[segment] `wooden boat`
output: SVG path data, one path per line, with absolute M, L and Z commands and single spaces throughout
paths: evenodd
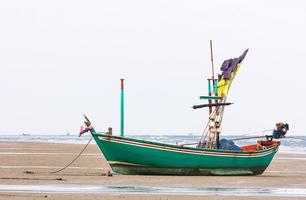
M 121 120 L 121 136 L 113 136 L 111 130 L 103 134 L 96 132 L 89 120 L 84 114 L 86 128 L 81 130 L 81 133 L 90 131 L 98 146 L 114 172 L 122 174 L 145 175 L 257 175 L 262 174 L 269 165 L 279 148 L 280 141 L 274 139 L 274 135 L 279 134 L 279 138 L 287 132 L 288 126 L 284 128 L 284 123 L 275 129 L 270 139 L 261 140 L 256 143 L 251 145 L 234 148 L 236 145 L 229 143 L 220 143 L 219 138 L 224 107 L 231 104 L 225 101 L 230 85 L 238 71 L 241 63 L 247 53 L 247 49 L 239 58 L 228 60 L 236 63 L 231 72 L 227 75 L 228 79 L 226 79 L 224 73 L 219 79 L 215 79 L 213 74 L 212 79 L 208 79 L 209 91 L 209 96 L 199 98 L 208 100 L 208 104 L 194 106 L 195 109 L 205 107 L 209 107 L 209 119 L 206 128 L 200 141 L 198 142 L 196 147 L 189 147 L 182 145 L 174 145 L 129 138 L 123 136 L 123 120 Z M 121 119 L 123 119 L 123 80 L 121 80 L 121 94 L 122 100 L 121 107 L 122 115 Z
M 209 149 L 185 147 L 154 142 L 140 140 L 129 138 L 95 133 L 94 128 L 91 132 L 102 153 L 114 172 L 122 174 L 147 175 L 257 175 L 263 173 L 270 163 L 278 149 L 279 143 L 272 140 L 270 144 L 265 144 L 266 149 L 253 151 L 252 150 L 241 151 L 237 152 L 228 150 Z M 247 145 L 244 149 L 248 149 Z

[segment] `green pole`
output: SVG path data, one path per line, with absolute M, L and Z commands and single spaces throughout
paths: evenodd
M 211 83 L 209 79 L 208 80 L 208 92 L 211 96 L 212 91 L 211 88 Z
M 217 97 L 218 91 L 218 80 L 214 80 L 214 92 L 216 95 Z
M 123 137 L 124 135 L 124 79 L 120 79 L 121 81 L 121 94 L 120 109 L 120 136 Z

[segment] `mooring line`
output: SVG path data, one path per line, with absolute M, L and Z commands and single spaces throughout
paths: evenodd
M 93 137 L 91 136 L 90 140 L 88 142 L 79 154 L 67 165 L 59 170 L 51 172 L 50 173 L 50 174 L 54 174 L 59 172 L 62 171 L 67 168 L 77 160 L 85 150 L 90 143 Z

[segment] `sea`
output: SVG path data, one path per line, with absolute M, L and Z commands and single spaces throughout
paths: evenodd
M 264 198 L 269 197 L 277 199 L 279 197 L 286 197 L 291 199 L 306 198 L 306 191 L 305 187 L 297 187 L 304 185 L 296 183 L 296 187 L 284 187 L 281 185 L 277 187 L 268 186 L 258 187 L 234 186 L 230 187 L 221 185 L 208 187 L 204 186 L 165 186 L 137 186 L 121 185 L 117 186 L 109 185 L 105 185 L 67 184 L 63 183 L 59 184 L 53 184 L 43 183 L 41 184 L 0 184 L 0 193 L 11 193 L 13 196 L 15 193 L 24 194 L 34 193 L 41 194 L 69 194 L 87 194 L 124 195 L 128 194 L 155 195 L 194 195 L 203 196 L 207 195 L 230 196 L 234 198 L 240 196 L 245 196 L 246 200 L 249 197 L 260 197 Z M 22 135 L 0 135 L 0 141 L 3 142 L 7 141 L 16 142 L 40 142 L 55 143 L 78 144 L 87 144 L 91 138 L 90 134 L 79 137 L 76 135 L 38 135 L 24 134 Z M 178 144 L 195 143 L 200 140 L 200 136 L 194 135 L 128 135 L 127 133 L 126 137 L 164 143 L 173 144 Z M 293 154 L 299 154 L 298 159 L 305 159 L 306 155 L 306 136 L 295 136 L 295 137 L 282 138 L 282 144 L 279 151 L 283 153 L 288 153 L 292 155 L 286 157 L 285 159 L 287 160 L 294 156 Z M 257 139 L 249 139 L 247 140 L 234 140 L 236 144 L 240 145 L 253 144 Z M 224 136 L 225 139 L 240 138 L 237 136 Z M 302 174 L 306 172 L 301 170 L 298 172 Z M 91 145 L 95 145 L 95 143 L 92 139 Z M 272 176 L 264 176 L 267 178 L 271 179 Z M 273 171 L 278 173 L 282 171 Z M 20 166 L 23 168 L 28 166 Z M 288 172 L 287 168 L 284 172 Z
M 39 142 L 58 143 L 81 144 L 87 144 L 91 136 L 89 135 L 84 135 L 80 137 L 76 135 L 34 135 L 29 134 L 25 135 L 0 135 L 0 141 L 16 141 L 14 142 L 22 141 Z M 194 135 L 126 135 L 126 137 L 145 140 L 156 142 L 171 144 L 190 144 L 191 147 L 196 145 L 192 145 L 200 140 L 200 136 Z M 289 137 L 281 139 L 282 144 L 280 147 L 279 151 L 283 153 L 293 153 L 306 154 L 306 136 L 295 136 L 293 137 Z M 245 140 L 235 140 L 236 145 L 242 145 L 253 144 L 257 139 L 247 139 Z M 228 139 L 239 138 L 239 136 L 225 136 L 222 138 Z M 94 140 L 90 144 L 95 144 Z

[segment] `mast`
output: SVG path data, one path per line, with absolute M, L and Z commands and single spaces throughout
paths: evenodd
M 209 109 L 210 107 L 209 114 L 209 120 L 205 128 L 202 136 L 199 142 L 198 147 L 202 148 L 217 149 L 219 145 L 219 136 L 221 132 L 221 126 L 224 110 L 224 106 L 232 104 L 226 102 L 227 94 L 232 82 L 234 79 L 240 67 L 241 63 L 245 57 L 248 51 L 248 49 L 244 51 L 244 52 L 239 58 L 228 59 L 223 62 L 221 69 L 221 73 L 218 80 L 214 78 L 214 65 L 213 60 L 212 41 L 210 40 L 211 59 L 212 67 L 212 78 L 208 80 L 208 96 L 200 96 L 200 99 L 207 99 L 209 103 L 208 102 Z M 206 104 L 202 105 L 196 106 L 194 108 L 206 107 Z M 212 100 L 215 100 L 214 104 L 212 104 Z
M 218 83 L 216 78 L 215 80 L 214 71 L 214 66 L 213 51 L 212 40 L 210 40 L 210 49 L 211 63 L 212 77 L 207 79 L 208 81 L 208 96 L 201 96 L 200 99 L 206 99 L 208 100 L 209 112 L 209 120 L 207 124 L 201 139 L 198 145 L 198 147 L 214 149 L 218 148 L 219 135 L 221 131 L 220 132 L 221 128 L 220 117 L 219 107 L 225 105 L 220 101 L 221 99 L 218 95 Z M 214 104 L 212 104 L 212 101 L 214 101 Z M 198 107 L 193 107 L 196 108 Z
M 210 48 L 211 60 L 212 77 L 210 80 L 208 77 L 207 81 L 208 79 L 208 95 L 211 96 L 212 96 L 212 88 L 213 87 L 214 89 L 214 66 L 213 57 L 212 44 L 212 40 L 210 40 Z M 209 114 L 213 113 L 212 112 L 212 108 L 213 107 L 209 106 Z M 208 99 L 208 104 L 210 105 L 212 104 L 212 100 L 210 99 Z M 213 83 L 212 87 L 211 86 L 211 81 L 212 79 L 212 85 Z
M 212 71 L 212 78 L 214 81 L 214 68 L 213 55 L 212 42 L 212 40 L 210 40 L 210 47 L 211 57 Z
M 212 138 L 212 141 L 211 148 L 218 148 L 219 144 L 219 135 L 221 132 L 221 120 L 219 120 L 211 123 L 210 136 L 208 137 Z M 214 66 L 213 53 L 213 49 L 212 40 L 210 40 L 210 49 L 211 55 L 212 73 L 212 78 L 213 92 L 215 97 L 219 96 L 218 95 L 217 88 L 217 81 L 218 81 L 214 76 Z M 215 121 L 218 116 L 219 106 L 216 106 L 214 111 L 216 115 L 215 117 Z M 216 98 L 214 101 L 215 104 L 219 104 L 218 100 Z M 223 104 L 219 105 L 222 106 L 222 105 Z

